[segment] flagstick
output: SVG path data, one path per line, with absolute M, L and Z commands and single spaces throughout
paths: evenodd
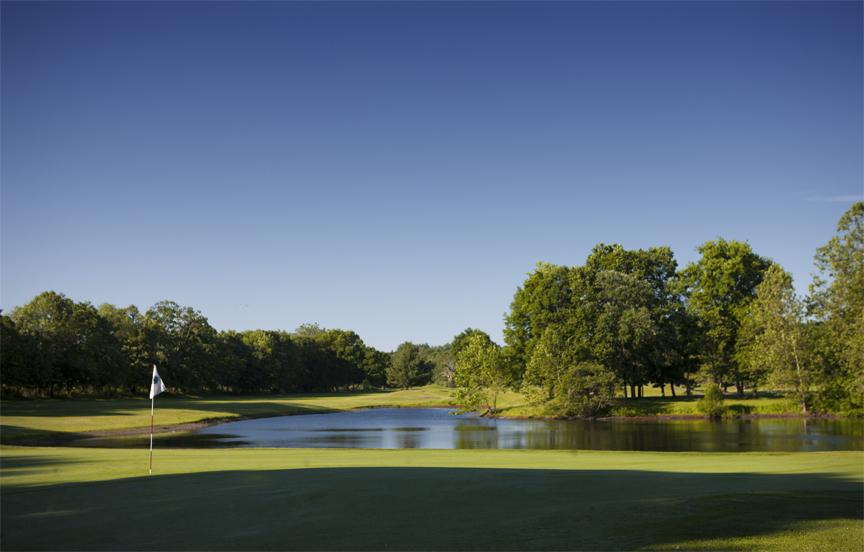
M 153 447 L 153 440 L 154 416 L 155 396 L 151 400 L 151 423 L 150 446 L 150 455 L 149 472 L 151 476 L 152 474 Z

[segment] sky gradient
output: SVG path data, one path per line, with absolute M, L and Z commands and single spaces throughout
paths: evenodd
M 92 303 L 136 304 L 142 311 L 163 298 L 200 309 L 217 329 L 292 329 L 305 322 L 356 330 L 370 345 L 389 351 L 404 340 L 441 344 L 468 326 L 482 328 L 498 340 L 513 293 L 537 261 L 580 265 L 596 242 L 619 243 L 628 248 L 670 245 L 681 266 L 696 259 L 696 246 L 716 237 L 744 240 L 791 271 L 801 292 L 811 280 L 814 250 L 833 235 L 838 217 L 864 192 L 862 121 L 862 2 L 636 2 L 462 3 L 450 2 L 258 3 L 2 2 L 2 187 L 0 191 L 0 307 L 7 311 L 49 288 Z

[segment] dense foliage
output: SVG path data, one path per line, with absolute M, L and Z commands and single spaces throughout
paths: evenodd
M 2 319 L 2 386 L 5 394 L 33 395 L 110 394 L 144 391 L 153 363 L 157 364 L 174 392 L 282 393 L 308 391 L 330 391 L 363 386 L 384 386 L 391 355 L 367 346 L 355 332 L 308 325 L 299 327 L 294 333 L 261 330 L 217 332 L 199 311 L 168 301 L 159 302 L 143 314 L 134 306 L 120 308 L 106 304 L 96 308 L 85 302 L 77 303 L 59 293 L 45 292 Z
M 864 203 L 857 203 L 839 220 L 838 235 L 816 253 L 816 265 L 823 275 L 815 280 L 809 299 L 796 297 L 790 275 L 774 262 L 755 253 L 747 243 L 720 239 L 699 246 L 700 258 L 679 271 L 670 248 L 660 247 L 632 251 L 617 245 L 600 244 L 593 249 L 583 265 L 570 267 L 540 263 L 516 292 L 506 321 L 503 355 L 522 371 L 516 385 L 533 401 L 560 415 L 596 415 L 608 408 L 613 386 L 620 386 L 624 397 L 639 398 L 648 383 L 675 394 L 675 384 L 689 391 L 699 383 L 716 395 L 733 386 L 739 395 L 767 385 L 795 396 L 805 413 L 813 406 L 824 411 L 862 412 L 864 399 Z

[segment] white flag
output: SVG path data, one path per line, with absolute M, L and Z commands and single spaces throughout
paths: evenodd
M 154 363 L 153 368 L 153 372 L 150 393 L 149 398 L 152 399 L 157 395 L 167 390 L 163 382 L 157 371 L 156 365 Z

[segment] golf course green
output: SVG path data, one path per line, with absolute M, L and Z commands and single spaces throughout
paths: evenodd
M 229 549 L 574 549 L 588 550 L 671 549 L 858 550 L 862 548 L 862 454 L 857 452 L 762 454 L 645 453 L 538 451 L 267 449 L 157 450 L 153 476 L 147 476 L 147 450 L 14 447 L 2 447 L 2 549 L 178 550 Z

